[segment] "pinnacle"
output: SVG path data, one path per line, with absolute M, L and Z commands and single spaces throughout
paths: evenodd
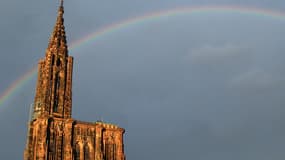
M 53 30 L 52 34 L 50 38 L 48 49 L 53 49 L 53 52 L 56 53 L 60 53 L 59 51 L 60 49 L 64 49 L 64 52 L 67 53 L 66 35 L 65 34 L 64 20 L 63 15 L 64 13 L 63 0 L 60 0 L 60 6 L 59 6 L 57 18 L 56 23 Z M 55 49 L 57 50 L 54 50 Z

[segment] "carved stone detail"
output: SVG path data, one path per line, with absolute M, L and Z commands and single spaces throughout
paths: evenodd
M 57 20 L 44 58 L 39 61 L 38 68 L 38 79 L 36 87 L 36 93 L 35 97 L 33 117 L 29 124 L 26 148 L 24 152 L 24 160 L 124 160 L 125 158 L 123 147 L 123 139 L 124 129 L 112 124 L 97 122 L 94 123 L 78 121 L 71 118 L 72 106 L 72 81 L 73 57 L 69 56 L 67 48 L 65 31 L 63 21 L 63 2 L 59 8 Z

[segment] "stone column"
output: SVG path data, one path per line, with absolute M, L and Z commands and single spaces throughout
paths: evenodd
M 35 150 L 35 154 L 37 158 L 38 156 L 38 160 L 45 160 L 46 152 L 46 140 L 47 124 L 47 119 L 43 119 L 45 120 L 39 120 L 39 125 L 38 123 L 37 131 L 38 131 L 36 136 L 37 138 L 37 149 Z
M 84 160 L 84 146 L 82 142 L 79 143 L 80 149 L 80 160 Z
M 95 127 L 95 150 L 94 148 L 95 154 L 95 160 L 102 160 L 103 156 L 102 149 L 102 144 L 101 144 L 103 136 L 102 135 L 102 130 L 103 128 L 101 126 L 97 125 Z
M 115 131 L 115 136 L 116 152 L 116 156 L 118 159 L 119 160 L 123 160 L 125 159 L 123 147 L 124 147 L 123 144 L 123 136 L 124 130 L 122 129 Z
M 64 160 L 72 160 L 72 156 L 73 154 L 71 141 L 72 137 L 71 133 L 72 129 L 72 122 L 66 122 L 64 130 L 64 143 L 65 141 L 64 146 Z

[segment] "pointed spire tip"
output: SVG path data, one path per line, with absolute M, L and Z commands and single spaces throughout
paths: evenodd
M 55 46 L 56 48 L 60 47 L 60 45 L 64 46 L 64 48 L 67 48 L 66 39 L 65 31 L 63 14 L 64 14 L 63 0 L 60 0 L 60 5 L 58 9 L 58 13 L 56 23 L 53 30 L 52 34 L 50 38 L 49 44 L 49 48 L 51 48 L 51 46 Z
M 61 0 L 60 1 L 60 6 L 63 7 L 63 2 L 65 1 Z

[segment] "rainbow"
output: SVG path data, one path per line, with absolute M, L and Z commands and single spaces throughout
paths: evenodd
M 16 94 L 16 91 L 20 90 L 22 87 L 23 86 L 33 78 L 36 74 L 37 68 L 35 67 L 33 68 L 27 72 L 22 76 L 11 84 L 0 96 L 0 105 L 1 107 L 4 103 L 6 101 L 12 97 Z
M 84 45 L 88 43 L 93 42 L 103 37 L 116 32 L 123 29 L 126 29 L 132 26 L 147 23 L 161 19 L 167 17 L 173 17 L 181 15 L 197 14 L 204 13 L 232 13 L 250 15 L 269 18 L 279 20 L 285 20 L 285 14 L 284 12 L 267 9 L 239 6 L 195 6 L 193 7 L 179 7 L 171 9 L 158 11 L 139 16 L 132 18 L 127 19 L 104 27 L 94 32 L 88 34 L 77 40 L 72 42 L 69 49 L 72 50 L 79 48 Z M 33 78 L 36 74 L 37 69 L 34 67 L 23 75 L 18 79 L 11 84 L 0 96 L 0 107 L 7 101 L 12 99 L 13 96 L 28 82 Z

